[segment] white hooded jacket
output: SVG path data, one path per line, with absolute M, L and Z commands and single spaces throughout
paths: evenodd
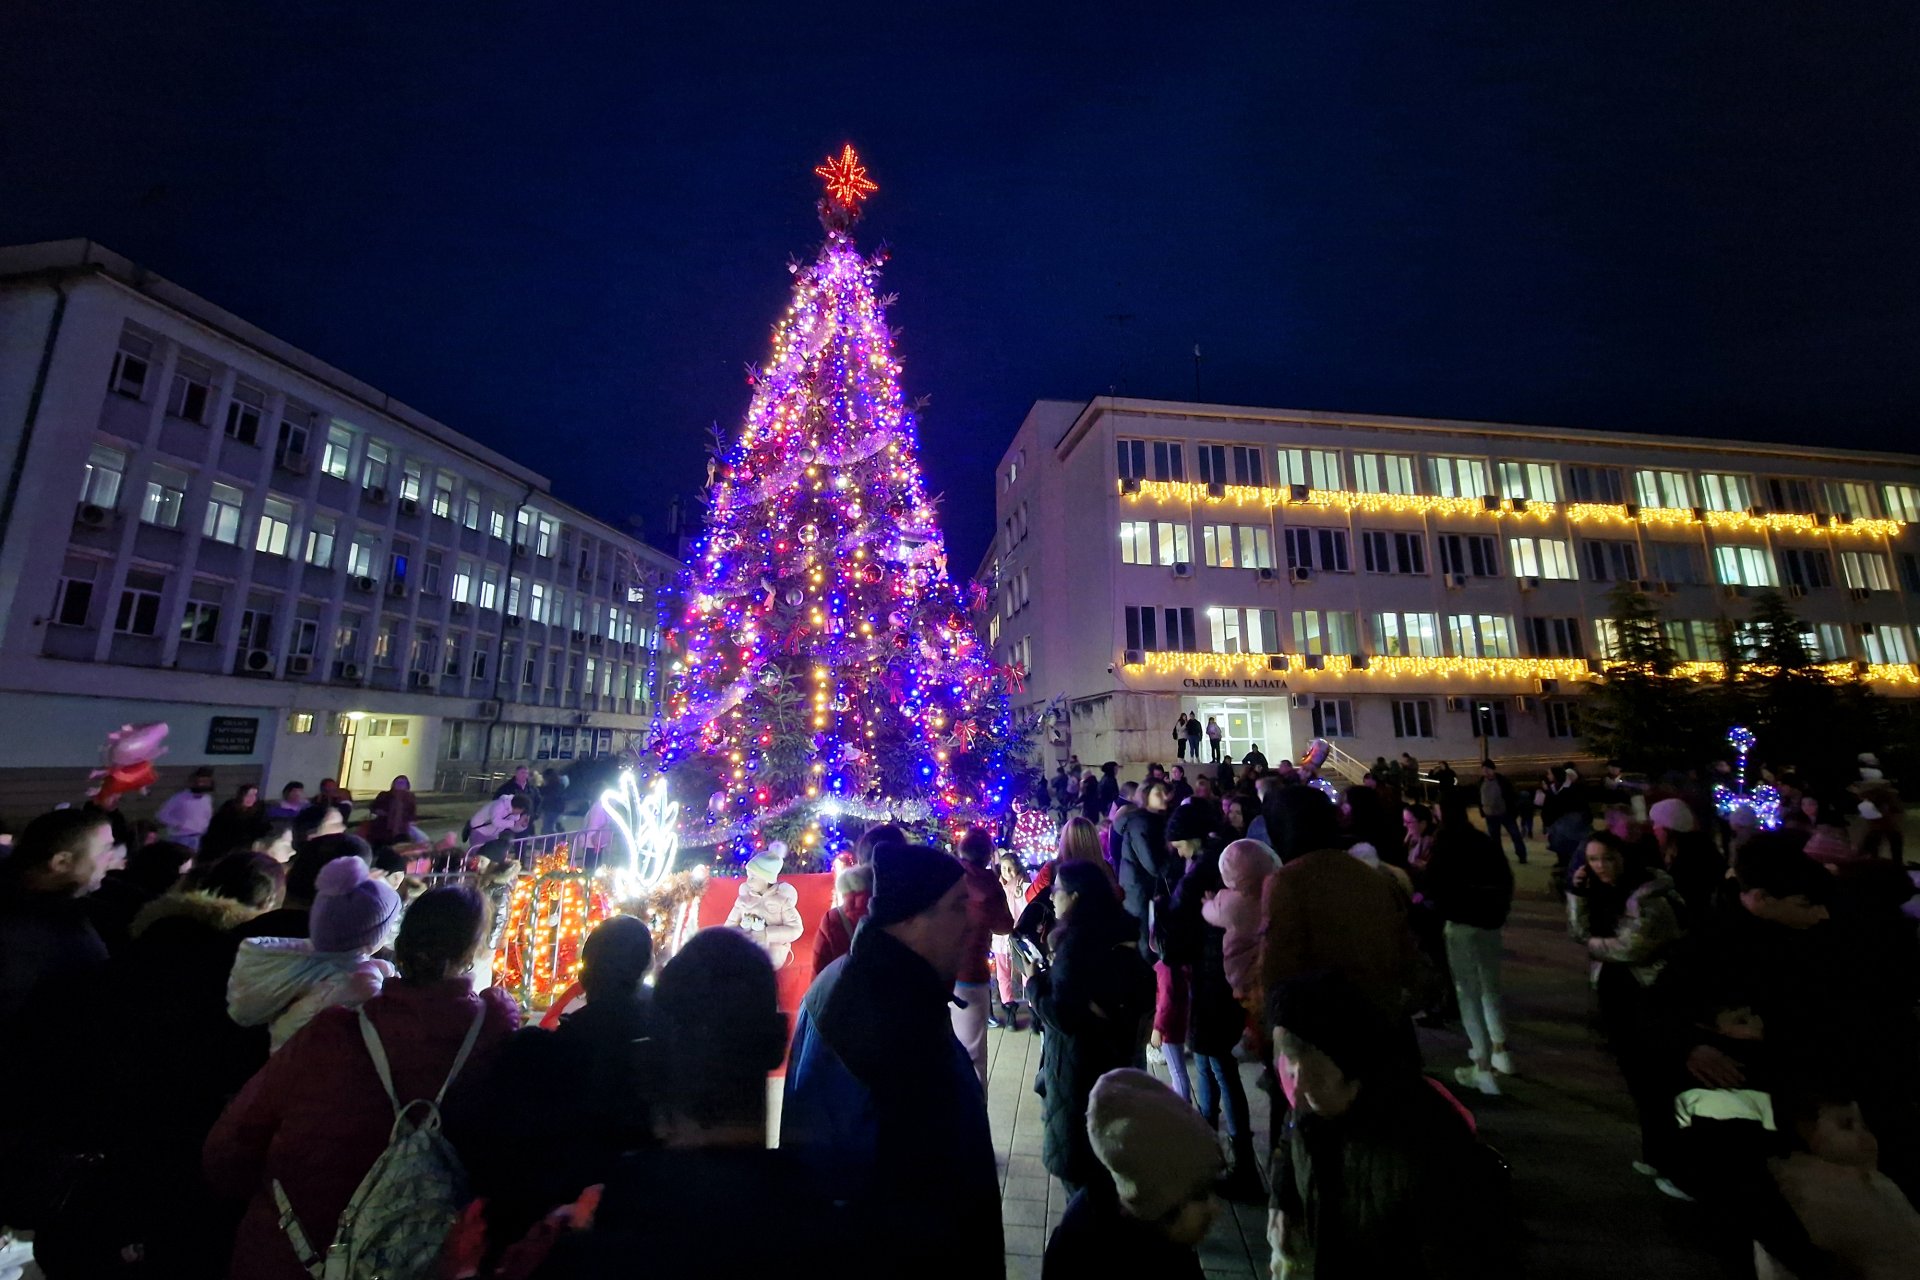
M 229 1015 L 238 1026 L 269 1026 L 271 1050 L 276 1051 L 320 1011 L 332 1006 L 357 1007 L 381 993 L 384 982 L 398 975 L 392 964 L 355 952 L 315 952 L 309 940 L 296 938 L 253 938 L 242 942 L 230 977 L 227 994 Z

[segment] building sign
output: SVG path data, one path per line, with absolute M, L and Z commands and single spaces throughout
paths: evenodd
M 250 755 L 254 753 L 259 723 L 259 717 L 215 716 L 210 719 L 205 750 L 207 755 Z
M 1289 687 L 1284 679 L 1251 678 L 1187 677 L 1179 681 L 1182 689 L 1261 692 L 1285 692 Z

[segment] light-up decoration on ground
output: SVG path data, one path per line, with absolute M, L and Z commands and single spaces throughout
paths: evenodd
M 1753 812 L 1761 829 L 1777 829 L 1781 822 L 1781 798 L 1776 788 L 1766 783 L 1748 792 L 1748 757 L 1756 741 L 1755 735 L 1744 726 L 1734 726 L 1729 731 L 1727 741 L 1734 747 L 1737 757 L 1735 786 L 1716 785 L 1713 792 L 1716 809 L 1722 818 L 1728 818 L 1737 807 L 1745 806 Z
M 639 899 L 650 893 L 669 872 L 678 849 L 679 804 L 669 798 L 666 776 L 656 776 L 643 796 L 634 769 L 621 769 L 615 786 L 602 793 L 601 802 L 624 847 L 615 854 L 612 890 L 618 900 Z M 616 857 L 622 851 L 625 859 Z
M 504 927 L 492 961 L 495 981 L 527 1008 L 544 1008 L 578 976 L 581 950 L 588 931 L 615 911 L 605 887 L 591 872 L 571 866 L 569 851 L 563 846 L 539 859 L 527 874 L 522 874 L 510 890 Z

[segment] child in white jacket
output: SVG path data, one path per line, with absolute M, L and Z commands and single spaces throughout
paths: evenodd
M 734 904 L 725 923 L 730 927 L 740 928 L 767 951 L 774 969 L 780 970 L 789 960 L 793 943 L 805 935 L 805 927 L 797 907 L 797 891 L 792 885 L 778 882 L 778 877 L 784 866 L 783 852 L 770 851 L 749 860 Z
M 395 890 L 356 856 L 346 856 L 330 861 L 318 874 L 315 899 L 309 914 L 309 938 L 255 938 L 242 942 L 228 985 L 228 1012 L 235 1023 L 242 1026 L 268 1025 L 271 1049 L 276 1051 L 320 1011 L 331 1006 L 357 1007 L 380 993 L 385 981 L 397 973 L 389 962 L 372 957 L 389 944 L 398 927 L 401 903 Z

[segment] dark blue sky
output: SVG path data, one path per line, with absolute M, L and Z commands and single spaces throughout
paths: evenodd
M 991 466 L 1032 399 L 1107 392 L 1189 397 L 1198 340 L 1209 400 L 1909 448 L 1920 399 L 1920 156 L 1920 11 L 1908 4 L 1369 3 L 947 5 L 503 5 L 12 0 L 0 46 L 0 241 L 91 236 L 552 476 L 559 494 L 610 519 L 662 531 L 667 495 L 698 485 L 706 425 L 736 426 L 788 282 L 784 261 L 816 247 L 813 164 L 850 137 L 881 184 L 861 238 L 889 242 L 908 393 L 931 396 L 922 442 L 931 489 L 943 493 L 955 568 L 970 572 L 991 528 Z

